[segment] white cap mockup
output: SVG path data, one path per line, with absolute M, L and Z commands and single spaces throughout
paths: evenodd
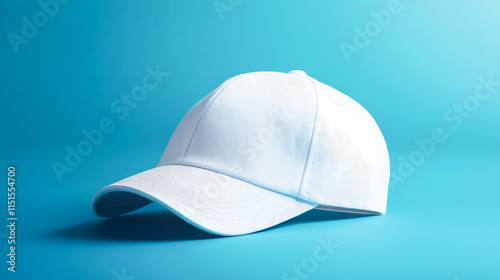
M 381 131 L 372 117 L 360 104 L 342 93 L 308 76 L 302 70 L 288 73 L 270 72 L 257 72 L 239 75 L 228 80 L 196 104 L 184 117 L 177 127 L 156 167 L 107 186 L 98 191 L 92 202 L 92 209 L 100 217 L 110 217 L 130 212 L 153 202 L 159 203 L 183 219 L 202 230 L 219 235 L 237 235 L 250 233 L 268 228 L 283 222 L 314 208 L 326 210 L 361 213 L 385 214 L 386 208 L 390 169 L 388 150 Z

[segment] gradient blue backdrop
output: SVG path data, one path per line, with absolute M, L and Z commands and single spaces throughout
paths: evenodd
M 6 178 L 9 163 L 17 166 L 17 273 L 7 272 L 7 228 L 0 223 L 0 279 L 164 279 L 284 279 L 375 279 L 500 279 L 500 32 L 499 1 L 481 1 L 347 1 L 72 1 L 52 7 L 52 15 L 43 23 L 42 6 L 36 1 L 2 1 L 0 5 L 0 100 L 2 107 L 0 111 L 0 178 Z M 312 212 L 264 232 L 234 238 L 215 238 L 189 225 L 155 205 L 121 218 L 102 220 L 91 214 L 90 203 L 93 194 L 105 185 L 155 166 L 177 124 L 192 105 L 228 78 L 241 73 L 264 70 L 288 72 L 295 69 L 304 70 L 311 76 L 345 93 L 363 105 L 377 121 L 388 143 L 393 175 L 404 180 L 391 180 L 387 215 L 374 217 L 357 217 L 343 214 Z M 67 145 L 74 148 L 85 138 L 81 131 L 98 128 L 102 118 L 109 118 L 115 127 L 71 173 L 64 173 L 60 181 L 52 167 L 54 162 L 64 163 Z M 111 109 L 112 103 L 141 83 L 148 65 L 170 74 L 123 120 Z M 330 240 L 339 245 L 328 257 L 301 275 L 285 274 L 295 265 L 310 265 L 319 239 Z M 434 129 L 441 129 L 447 139 L 419 160 L 415 141 L 430 138 Z M 13 34 L 22 37 L 24 18 L 33 23 L 33 15 L 41 27 L 18 45 L 11 42 Z M 481 78 L 493 80 L 488 97 L 478 101 L 474 94 Z M 391 13 L 382 24 L 372 24 L 383 9 Z M 1 205 L 2 217 L 6 214 L 7 185 L 5 183 Z M 347 57 L 341 48 L 348 44 L 358 49 Z M 469 110 L 459 115 L 453 107 L 464 103 Z M 372 35 L 360 40 L 357 28 Z M 414 155 L 411 168 L 401 166 Z

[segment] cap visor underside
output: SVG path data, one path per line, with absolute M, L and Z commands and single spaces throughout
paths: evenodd
M 191 224 L 208 232 L 219 235 L 238 235 L 251 233 L 268 228 L 283 222 L 314 208 L 318 205 L 266 189 L 229 176 L 201 168 L 179 165 L 165 165 L 148 170 L 115 183 L 100 190 L 94 197 L 92 204 L 92 210 L 100 217 L 112 217 L 132 211 L 148 204 L 152 201 L 160 204 Z

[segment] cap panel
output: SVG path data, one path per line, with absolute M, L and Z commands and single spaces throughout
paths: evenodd
M 165 149 L 157 166 L 160 166 L 168 164 L 179 164 L 184 156 L 188 148 L 190 142 L 203 111 L 210 99 L 210 95 L 207 96 L 194 105 L 183 118 L 176 128 L 170 139 L 166 148 Z
M 246 75 L 244 74 L 230 78 L 216 89 L 195 104 L 183 118 L 176 128 L 168 143 L 167 147 L 165 149 L 157 166 L 160 166 L 168 164 L 180 164 L 185 155 L 191 142 L 196 129 L 203 115 L 206 114 L 206 109 L 226 86 L 239 77 Z
M 244 77 L 226 87 L 209 106 L 195 133 L 194 137 L 182 164 L 196 166 L 219 172 L 280 193 L 296 196 L 298 192 L 312 133 L 315 113 L 315 96 L 313 87 L 306 77 L 298 75 L 273 72 L 257 72 L 248 74 Z
M 387 193 L 389 178 L 389 158 L 385 141 L 376 123 L 368 112 L 359 104 L 349 97 L 334 89 L 311 78 L 316 88 L 318 103 L 317 121 L 303 182 L 299 198 L 329 206 L 366 210 L 384 213 L 386 208 Z

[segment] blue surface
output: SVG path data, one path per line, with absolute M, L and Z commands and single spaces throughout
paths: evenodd
M 499 2 L 495 1 L 454 2 L 392 1 L 358 1 L 346 3 L 327 1 L 221 1 L 218 7 L 228 9 L 219 16 L 213 1 L 71 1 L 51 7 L 52 15 L 21 43 L 11 43 L 12 33 L 22 36 L 23 16 L 29 21 L 43 8 L 35 1 L 2 1 L 0 12 L 1 53 L 0 122 L 2 133 L 0 144 L 1 177 L 7 178 L 7 167 L 14 163 L 17 168 L 16 273 L 7 272 L 7 227 L 0 227 L 0 279 L 379 279 L 500 279 L 500 36 Z M 392 176 L 386 215 L 372 217 L 313 211 L 266 231 L 239 237 L 221 238 L 198 230 L 155 204 L 132 214 L 109 220 L 96 218 L 90 210 L 91 199 L 96 191 L 107 184 L 155 166 L 176 125 L 191 106 L 229 77 L 246 72 L 268 70 L 287 72 L 295 69 L 304 70 L 311 76 L 342 91 L 362 104 L 377 121 L 387 141 L 391 158 Z M 113 131 L 103 134 L 103 139 L 68 172 L 57 175 L 53 168 L 54 162 L 65 164 L 66 148 L 75 149 L 85 137 L 81 130 L 93 131 L 106 117 L 112 123 Z M 120 97 L 130 94 L 149 72 L 146 68 L 156 66 L 169 77 L 160 77 L 158 86 L 131 108 Z M 368 28 L 372 36 L 364 38 L 355 30 Z M 129 107 L 130 112 L 117 111 L 117 106 Z M 6 217 L 6 202 L 2 204 L 2 217 Z M 373 24 L 375 17 L 382 17 L 380 25 Z M 353 54 L 344 55 L 348 43 Z

